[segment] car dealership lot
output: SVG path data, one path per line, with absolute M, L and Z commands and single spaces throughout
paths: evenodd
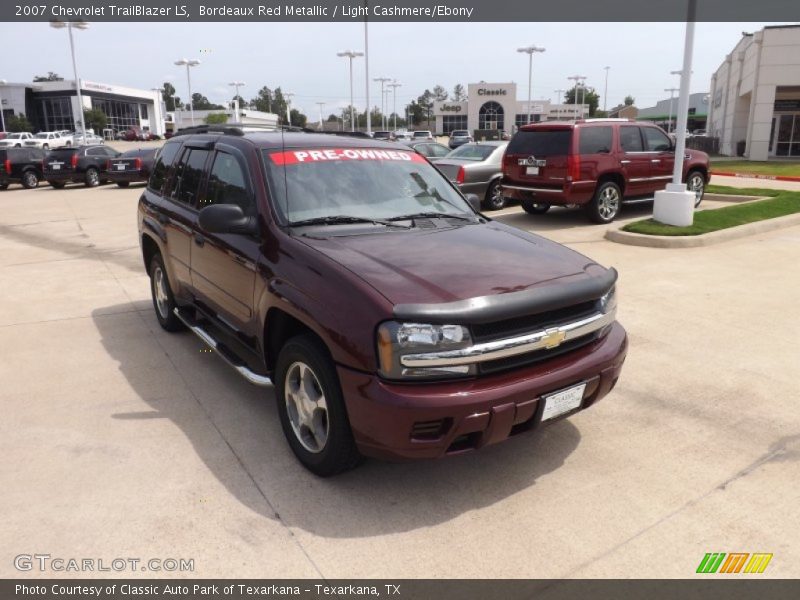
M 589 226 L 581 212 L 555 209 L 536 219 L 515 206 L 491 215 L 514 226 L 532 229 L 619 270 L 619 317 L 631 336 L 627 363 L 617 388 L 595 407 L 539 431 L 472 454 L 434 462 L 389 464 L 371 461 L 357 470 L 329 480 L 318 479 L 299 466 L 283 439 L 271 392 L 249 386 L 190 334 L 168 335 L 156 323 L 136 237 L 134 210 L 141 187 L 45 188 L 0 192 L 0 402 L 5 417 L 0 425 L 1 576 L 15 576 L 14 556 L 24 553 L 47 553 L 54 557 L 112 559 L 119 557 L 194 559 L 196 577 L 691 577 L 705 552 L 770 552 L 775 555 L 764 576 L 800 577 L 800 488 L 800 416 L 798 367 L 800 226 L 706 248 L 665 250 L 617 245 L 602 239 L 606 226 Z M 647 205 L 624 211 L 621 221 L 648 215 Z M 29 576 L 83 575 L 32 571 Z

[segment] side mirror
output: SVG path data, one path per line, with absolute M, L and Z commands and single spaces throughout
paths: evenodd
M 204 208 L 199 212 L 198 223 L 203 230 L 210 233 L 217 233 L 222 234 L 226 233 L 252 235 L 258 232 L 257 220 L 253 217 L 245 216 L 241 207 L 234 204 L 216 204 Z
M 480 212 L 481 206 L 481 200 L 475 193 L 469 193 L 464 196 L 470 206 L 476 213 Z

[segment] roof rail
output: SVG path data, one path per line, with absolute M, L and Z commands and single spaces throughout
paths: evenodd
M 174 136 L 198 134 L 215 134 L 241 136 L 254 131 L 270 131 L 274 132 L 278 131 L 293 132 L 315 133 L 315 130 L 303 127 L 286 125 L 272 125 L 257 123 L 253 124 L 245 123 L 239 123 L 235 124 L 224 124 L 200 125 L 183 128 L 175 132 Z
M 635 119 L 627 118 L 590 118 L 578 119 L 574 122 L 579 123 L 605 122 L 635 122 Z
M 365 132 L 357 131 L 317 131 L 314 133 L 318 133 L 332 135 L 346 137 L 350 137 L 368 138 L 372 137 Z

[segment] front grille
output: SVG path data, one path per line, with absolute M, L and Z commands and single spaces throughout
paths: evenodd
M 477 342 L 506 338 L 566 323 L 577 321 L 592 315 L 597 312 L 597 301 L 589 301 L 583 303 L 541 313 L 489 323 L 473 325 L 471 327 L 473 339 Z
M 585 346 L 598 339 L 603 331 L 600 330 L 576 339 L 568 341 L 553 349 L 544 349 L 515 356 L 479 363 L 478 368 L 479 374 L 486 375 L 528 366 L 532 365 L 545 360 L 549 360 L 560 355 L 573 351 Z

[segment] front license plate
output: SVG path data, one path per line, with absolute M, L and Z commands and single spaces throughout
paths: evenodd
M 61 166 L 60 164 L 51 164 L 50 166 L 52 170 L 60 170 Z
M 526 174 L 529 175 L 538 175 L 539 173 L 539 167 L 535 166 L 530 166 L 526 167 Z
M 552 419 L 580 407 L 585 389 L 587 384 L 583 383 L 573 387 L 556 393 L 543 398 L 545 403 L 542 415 L 542 421 Z
M 125 170 L 125 164 L 117 164 L 116 166 L 117 170 L 121 171 Z

